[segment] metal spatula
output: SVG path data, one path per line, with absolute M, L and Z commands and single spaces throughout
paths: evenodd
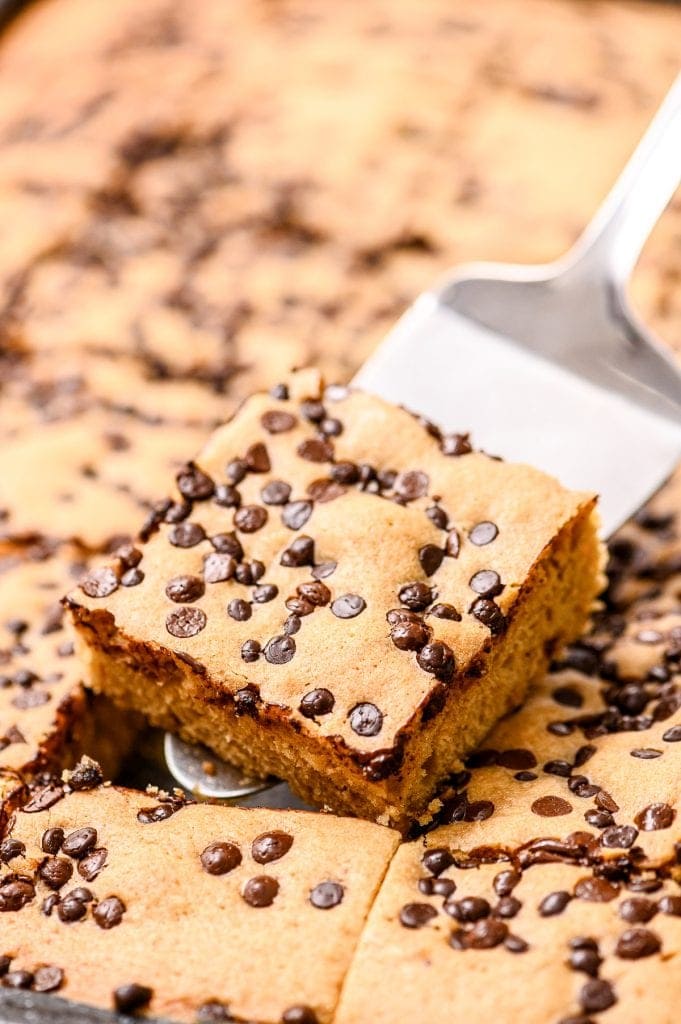
M 674 358 L 658 344 L 629 308 L 626 291 L 629 275 L 649 234 L 681 180 L 681 81 L 679 77 L 606 201 L 574 248 L 560 260 L 544 266 L 477 264 L 462 268 L 433 290 L 420 296 L 355 378 L 354 384 L 424 415 L 445 429 L 470 431 L 476 446 L 514 461 L 528 462 L 556 476 L 568 487 L 598 492 L 604 532 L 608 537 L 665 481 L 681 457 L 681 374 Z M 188 759 L 182 742 L 168 735 L 165 748 L 169 769 L 182 784 L 225 800 L 248 795 L 264 785 L 240 780 L 238 770 L 226 767 L 218 785 L 201 777 L 201 758 Z

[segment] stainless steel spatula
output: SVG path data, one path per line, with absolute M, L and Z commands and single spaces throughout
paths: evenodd
M 574 248 L 562 259 L 544 266 L 477 264 L 462 268 L 433 290 L 421 295 L 354 379 L 356 385 L 428 417 L 444 429 L 470 431 L 476 446 L 514 461 L 528 462 L 554 475 L 569 487 L 598 492 L 604 532 L 609 536 L 665 481 L 681 457 L 681 373 L 674 358 L 659 345 L 629 308 L 626 291 L 629 275 L 649 234 L 681 180 L 681 81 L 679 77 L 605 203 Z M 189 758 L 182 742 L 168 734 L 165 748 L 169 769 L 182 784 L 214 798 L 231 799 L 251 793 L 267 784 L 242 783 L 237 768 L 206 781 L 201 774 L 202 758 Z

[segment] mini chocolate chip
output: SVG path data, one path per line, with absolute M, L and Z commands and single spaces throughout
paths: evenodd
M 645 897 L 632 897 L 626 899 L 619 905 L 618 912 L 621 918 L 629 923 L 646 923 L 652 919 L 657 912 L 658 908 L 653 901 Z
M 499 635 L 505 631 L 507 624 L 505 616 L 499 607 L 493 600 L 480 597 L 470 606 L 470 612 L 476 619 L 489 628 L 492 635 Z
M 675 817 L 675 812 L 671 806 L 665 803 L 655 803 L 648 806 L 638 813 L 634 819 L 637 826 L 643 831 L 653 831 L 665 829 L 671 827 Z
M 429 485 L 429 477 L 425 472 L 416 471 L 407 471 L 399 474 L 394 482 L 394 488 L 395 492 L 403 501 L 408 502 L 415 500 L 423 496 L 427 493 Z
M 493 883 L 494 890 L 499 897 L 507 897 L 519 883 L 521 879 L 520 873 L 510 869 L 506 869 L 498 873 L 495 877 Z
M 626 931 L 619 937 L 615 950 L 616 955 L 623 959 L 633 960 L 653 955 L 661 950 L 661 943 L 658 937 L 652 931 L 642 928 L 633 928 Z
M 323 478 L 309 484 L 306 490 L 309 497 L 314 501 L 321 503 L 327 503 L 341 497 L 347 493 L 345 487 L 331 479 Z
M 273 584 L 263 584 L 253 589 L 251 596 L 253 601 L 257 603 L 266 603 L 276 598 L 278 591 L 278 587 Z
M 426 576 L 430 576 L 435 573 L 442 563 L 444 556 L 444 550 L 432 544 L 428 544 L 419 549 L 418 555 L 420 564 Z
M 304 440 L 298 445 L 296 450 L 299 457 L 307 461 L 317 463 L 330 462 L 333 460 L 334 452 L 332 444 L 329 441 L 322 438 L 309 438 Z
M 86 881 L 91 882 L 99 875 L 106 862 L 108 852 L 106 848 L 101 847 L 93 850 L 80 860 L 77 865 L 78 872 Z
M 277 480 L 273 480 L 263 487 L 261 491 L 261 498 L 264 503 L 268 505 L 286 505 L 289 500 L 291 492 L 291 486 L 287 483 Z
M 61 988 L 65 979 L 64 971 L 60 967 L 53 965 L 44 965 L 37 968 L 33 976 L 32 988 L 34 992 L 43 993 L 55 992 Z
M 439 529 L 446 530 L 448 525 L 448 517 L 446 511 L 441 507 L 437 505 L 433 505 L 426 509 L 426 514 L 430 521 Z
M 333 614 L 337 617 L 343 619 L 350 619 L 359 615 L 366 607 L 366 602 L 361 596 L 354 594 L 345 594 L 335 599 L 330 606 Z
M 430 638 L 431 631 L 427 625 L 420 620 L 416 619 L 411 621 L 401 621 L 392 626 L 390 635 L 393 643 L 399 650 L 408 651 L 417 651 L 424 647 Z
M 512 953 L 524 953 L 529 949 L 529 945 L 527 941 L 516 935 L 509 933 L 504 941 L 504 946 L 506 950 Z
M 58 853 L 63 842 L 65 833 L 62 828 L 56 827 L 47 829 L 43 834 L 41 841 L 41 847 L 44 852 L 50 854 L 54 854 Z
M 466 940 L 467 946 L 474 949 L 488 949 L 493 948 L 501 944 L 507 938 L 508 932 L 508 927 L 504 922 L 494 919 L 479 920 L 467 935 Z
M 437 910 L 429 904 L 421 903 L 408 903 L 401 908 L 399 915 L 400 922 L 404 927 L 412 929 L 421 928 L 431 920 L 437 916 Z
M 271 465 L 269 455 L 266 447 L 262 442 L 258 442 L 251 445 L 246 451 L 245 460 L 249 471 L 256 473 L 262 473 L 269 472 Z
M 287 854 L 293 844 L 293 836 L 281 830 L 274 830 L 260 835 L 252 842 L 251 852 L 253 859 L 260 864 L 266 864 L 280 859 Z
M 183 606 L 178 609 L 169 613 L 166 618 L 166 629 L 172 635 L 179 638 L 187 638 L 195 636 L 205 628 L 207 621 L 206 613 L 198 607 Z
M 235 869 L 242 861 L 242 855 L 238 847 L 233 842 L 215 841 L 207 846 L 200 855 L 201 864 L 206 872 L 211 875 L 223 875 Z
M 565 815 L 571 813 L 573 807 L 567 801 L 560 797 L 548 795 L 537 799 L 531 804 L 531 809 L 534 814 L 544 817 L 552 817 Z
M 417 662 L 423 670 L 434 675 L 438 678 L 446 681 L 452 676 L 455 666 L 454 654 L 446 643 L 436 640 L 425 645 L 417 654 Z
M 256 639 L 248 639 L 243 644 L 240 653 L 243 660 L 248 663 L 252 663 L 258 660 L 261 652 L 261 645 Z
M 179 471 L 176 478 L 178 489 L 185 499 L 192 501 L 204 500 L 210 498 L 214 492 L 214 481 L 193 462 L 189 463 Z
M 454 864 L 454 859 L 450 852 L 445 848 L 434 848 L 426 851 L 422 858 L 422 863 L 425 869 L 433 876 L 437 877 Z
M 472 543 L 478 546 L 483 546 L 492 542 L 498 536 L 498 527 L 493 522 L 487 521 L 482 521 L 473 526 L 469 533 L 469 538 Z
M 556 891 L 543 898 L 538 907 L 539 913 L 542 917 L 553 916 L 561 914 L 572 898 L 568 892 L 564 891 Z
M 383 716 L 380 710 L 372 703 L 364 702 L 355 706 L 350 713 L 349 718 L 351 727 L 355 733 L 361 736 L 369 737 L 377 735 L 381 730 L 383 722 Z
M 285 664 L 291 661 L 295 654 L 296 650 L 296 644 L 294 639 L 285 633 L 271 638 L 267 643 L 264 649 L 264 654 L 266 659 L 270 664 L 277 665 Z
M 494 910 L 494 914 L 499 917 L 505 918 L 512 918 L 516 916 L 522 907 L 521 901 L 511 895 L 500 898 Z
M 588 877 L 579 880 L 575 886 L 574 893 L 576 897 L 591 902 L 609 902 L 617 897 L 619 890 L 617 886 L 600 877 Z
M 97 829 L 90 827 L 86 827 L 74 831 L 68 834 L 64 839 L 62 845 L 62 853 L 75 859 L 80 859 L 88 853 L 96 846 L 97 838 Z
M 153 992 L 151 988 L 135 983 L 130 983 L 119 987 L 114 991 L 113 996 L 114 1004 L 116 1011 L 126 1014 L 133 1014 L 137 1010 L 148 1005 L 152 998 Z
M 109 567 L 99 567 L 101 568 L 92 569 L 84 576 L 80 583 L 80 587 L 86 595 L 92 598 L 103 598 L 112 594 L 118 587 L 118 579 L 113 569 Z
M 246 601 L 240 598 L 234 598 L 228 603 L 227 610 L 229 616 L 237 621 L 246 621 L 250 619 L 252 614 L 252 609 L 250 604 Z
M 480 570 L 473 575 L 469 582 L 469 586 L 482 597 L 493 597 L 499 594 L 504 589 L 499 576 L 494 570 Z
M 225 581 L 232 577 L 236 568 L 236 563 L 234 558 L 230 555 L 214 552 L 204 557 L 203 571 L 205 583 L 212 584 Z
M 279 884 L 277 880 L 269 876 L 256 876 L 247 881 L 242 891 L 242 896 L 246 903 L 252 907 L 259 908 L 270 906 L 273 902 L 279 890 Z
M 287 411 L 275 409 L 276 410 L 269 410 L 261 416 L 261 424 L 266 431 L 271 434 L 276 434 L 286 432 L 294 428 L 297 422 L 296 416 Z
M 283 507 L 281 515 L 282 523 L 290 529 L 296 531 L 302 528 L 309 519 L 313 509 L 312 501 L 300 500 L 292 502 L 290 502 Z
M 315 1013 L 310 1007 L 301 1005 L 291 1007 L 284 1011 L 281 1018 L 282 1024 L 318 1024 L 318 1019 Z
M 245 505 L 238 509 L 234 514 L 234 526 L 243 533 L 252 533 L 261 529 L 266 523 L 268 516 L 267 510 L 263 506 L 257 505 Z
M 416 612 L 423 611 L 433 601 L 434 597 L 432 589 L 427 584 L 417 581 L 403 585 L 398 592 L 399 600 L 409 609 Z
M 165 591 L 166 596 L 175 603 L 189 603 L 197 600 L 205 593 L 205 586 L 204 581 L 197 576 L 189 575 L 181 575 L 171 579 L 166 586 Z M 220 557 L 215 555 L 210 557 Z
M 322 688 L 318 688 L 306 693 L 302 699 L 299 706 L 299 710 L 302 715 L 307 718 L 312 718 L 330 713 L 333 709 L 335 703 L 335 699 L 333 695 L 328 689 Z
M 183 521 L 175 525 L 170 531 L 168 537 L 170 543 L 174 546 L 182 548 L 189 548 L 195 546 L 205 539 L 205 532 L 202 526 L 197 523 L 187 521 Z
M 462 618 L 461 614 L 457 610 L 453 605 L 446 603 L 435 603 L 430 609 L 428 614 L 438 618 L 460 622 Z
M 280 558 L 280 564 L 286 567 L 298 568 L 314 564 L 314 540 L 306 535 L 302 535 L 298 537 L 285 549 Z
M 98 903 L 93 911 L 93 916 L 97 924 L 103 929 L 108 930 L 120 924 L 126 909 L 125 904 L 116 896 L 110 896 Z
M 248 465 L 244 459 L 234 459 L 229 462 L 226 467 L 226 475 L 230 483 L 234 485 L 238 484 L 244 480 L 248 472 Z
M 573 970 L 582 972 L 592 977 L 597 977 L 602 961 L 597 949 L 579 946 L 571 949 L 568 960 L 570 966 Z
M 344 895 L 344 888 L 338 883 L 330 881 L 326 881 L 318 884 L 311 890 L 309 897 L 310 903 L 315 907 L 319 909 L 329 909 L 334 907 L 341 903 Z
M 234 486 L 230 484 L 219 484 L 215 489 L 214 500 L 217 505 L 227 508 L 238 508 L 241 503 L 241 495 L 238 489 Z

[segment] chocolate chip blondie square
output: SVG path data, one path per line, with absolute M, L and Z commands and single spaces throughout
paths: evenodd
M 103 785 L 97 764 L 84 760 L 65 778 L 34 789 L 28 803 L 11 817 L 0 844 L 0 973 L 3 985 L 30 989 L 128 1013 L 140 1011 L 176 1021 L 257 1021 L 261 1024 L 322 1024 L 331 1020 L 339 992 L 367 914 L 398 841 L 397 833 L 371 823 L 303 812 L 187 805 L 176 794 L 131 792 Z
M 601 584 L 593 495 L 571 493 L 539 471 L 474 452 L 466 435 L 442 436 L 433 426 L 368 394 L 331 388 L 323 392 L 316 373 L 295 375 L 290 384 L 250 398 L 233 420 L 213 435 L 196 462 L 188 463 L 177 477 L 178 491 L 148 523 L 140 547 L 126 549 L 115 563 L 92 572 L 68 599 L 92 686 L 122 705 L 140 710 L 154 723 L 201 742 L 250 773 L 279 775 L 311 803 L 397 825 L 424 813 L 438 781 L 455 769 L 499 717 L 521 702 L 530 680 L 543 672 L 550 658 L 581 631 Z

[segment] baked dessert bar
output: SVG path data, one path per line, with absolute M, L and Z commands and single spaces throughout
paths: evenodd
M 28 988 L 127 1013 L 144 1012 L 179 1022 L 256 1021 L 260 1024 L 324 1024 L 332 1019 L 340 988 L 368 911 L 399 839 L 395 832 L 370 823 L 302 812 L 187 805 L 175 794 L 133 792 L 102 785 L 97 764 L 85 760 L 68 776 L 66 787 L 54 780 L 32 792 L 29 802 L 11 817 L 0 846 L 0 971 L 2 984 Z
M 522 701 L 530 680 L 542 674 L 550 658 L 582 630 L 602 581 L 592 495 L 570 493 L 543 473 L 473 452 L 466 435 L 441 436 L 435 428 L 368 394 L 321 388 L 317 375 L 307 371 L 268 395 L 254 395 L 177 476 L 178 492 L 147 525 L 143 543 L 110 566 L 93 571 L 68 598 L 91 686 L 120 704 L 143 712 L 153 723 L 199 741 L 251 773 L 278 775 L 308 802 L 398 825 L 424 812 L 437 782 L 457 767 L 498 718 Z

